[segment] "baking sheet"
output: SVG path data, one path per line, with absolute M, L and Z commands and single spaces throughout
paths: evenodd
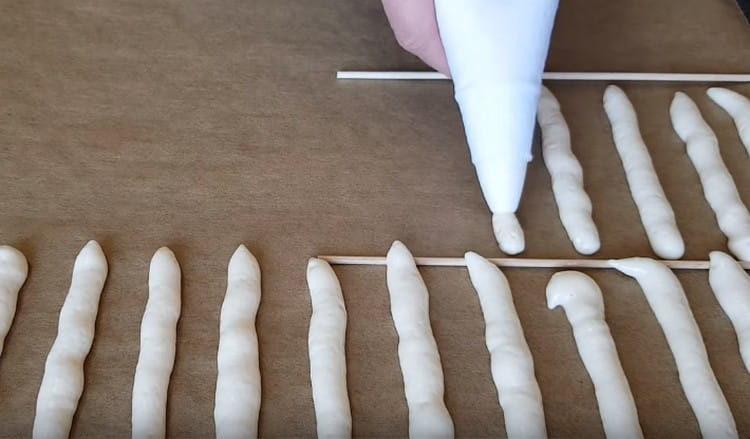
M 177 358 L 169 392 L 168 435 L 183 437 L 211 437 L 219 311 L 224 294 L 226 262 L 238 244 L 246 243 L 259 259 L 263 273 L 263 298 L 258 317 L 263 393 L 259 432 L 264 436 L 313 436 L 315 429 L 306 344 L 310 306 L 304 277 L 307 258 L 317 254 L 383 255 L 393 239 L 402 239 L 417 256 L 459 256 L 469 248 L 487 256 L 501 256 L 492 236 L 490 219 L 474 177 L 448 82 L 335 82 L 336 69 L 415 69 L 422 65 L 396 47 L 378 2 L 264 0 L 203 2 L 92 1 L 0 3 L 0 242 L 15 245 L 28 256 L 31 268 L 0 363 L 0 436 L 30 436 L 36 396 L 77 251 L 89 239 L 99 239 L 110 261 L 110 273 L 101 301 L 95 341 L 85 366 L 86 385 L 71 433 L 76 437 L 129 436 L 131 392 L 150 256 L 161 244 L 173 248 L 183 268 L 183 308 L 178 330 Z M 585 2 L 563 1 L 549 59 L 549 70 L 750 72 L 750 32 L 732 2 L 664 1 Z M 347 346 L 349 388 L 356 436 L 405 436 L 407 417 L 383 267 L 338 267 L 349 313 Z M 696 100 L 719 137 L 724 157 L 745 200 L 750 201 L 750 165 L 729 118 L 705 97 L 703 86 L 624 84 L 641 118 L 642 130 L 687 242 L 687 258 L 701 259 L 726 244 L 701 193 L 698 178 L 670 125 L 667 108 L 673 92 L 683 88 Z M 422 269 L 431 294 L 431 318 L 445 369 L 446 401 L 460 436 L 504 436 L 503 418 L 492 385 L 479 305 L 464 269 Z M 647 436 L 698 436 L 697 424 L 682 393 L 668 347 L 642 293 L 632 280 L 610 271 L 591 273 L 604 289 L 607 316 Z M 603 436 L 592 387 L 579 359 L 564 313 L 545 309 L 544 288 L 553 271 L 507 270 L 521 319 L 534 356 L 551 436 Z M 569 122 L 604 243 L 599 258 L 651 254 L 614 148 L 600 98 L 606 84 L 551 84 Z M 680 273 L 708 350 L 710 359 L 743 436 L 750 434 L 750 379 L 741 362 L 732 330 L 708 287 L 705 273 Z M 519 214 L 527 233 L 528 257 L 576 257 L 558 219 L 546 171 L 538 158 L 531 164 L 526 195 Z

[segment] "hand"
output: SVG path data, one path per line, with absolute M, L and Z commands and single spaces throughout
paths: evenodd
M 401 47 L 418 57 L 431 67 L 444 74 L 450 75 L 445 53 L 438 29 L 434 0 L 382 0 L 385 11 L 396 38 Z

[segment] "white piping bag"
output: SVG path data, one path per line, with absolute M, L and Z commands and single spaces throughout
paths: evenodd
M 531 148 L 543 72 L 559 0 L 435 0 L 438 25 L 455 88 L 455 98 L 459 106 L 472 158 L 486 202 L 493 213 L 515 212 L 520 202 L 528 163 L 531 159 Z

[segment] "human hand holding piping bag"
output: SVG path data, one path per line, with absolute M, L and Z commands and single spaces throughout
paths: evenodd
M 525 249 L 524 235 L 515 215 L 520 202 L 528 163 L 531 159 L 531 149 L 543 71 L 559 0 L 382 0 L 389 21 L 400 45 L 435 69 L 451 77 L 454 83 L 455 97 L 460 109 L 470 151 L 484 197 L 493 215 L 493 230 L 502 250 L 509 254 L 518 254 Z

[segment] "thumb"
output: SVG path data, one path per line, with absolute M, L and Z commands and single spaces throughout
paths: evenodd
M 382 0 L 386 14 L 395 36 L 400 46 L 417 57 L 436 70 L 449 76 L 449 70 L 443 46 L 439 34 L 434 4 L 434 0 Z

